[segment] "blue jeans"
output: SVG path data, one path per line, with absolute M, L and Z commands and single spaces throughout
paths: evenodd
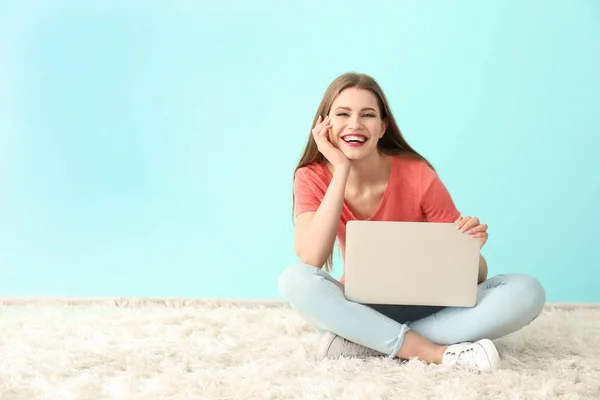
M 321 269 L 305 264 L 295 264 L 285 269 L 279 278 L 279 291 L 285 302 L 319 332 L 330 331 L 348 340 L 387 355 L 393 358 L 402 346 L 404 335 L 409 329 L 438 344 L 448 345 L 468 341 L 475 341 L 486 338 L 493 340 L 519 330 L 534 320 L 541 312 L 546 300 L 545 290 L 535 278 L 525 274 L 504 274 L 493 277 L 478 285 L 477 304 L 473 307 L 420 307 L 369 305 L 352 302 L 345 298 L 343 285 Z

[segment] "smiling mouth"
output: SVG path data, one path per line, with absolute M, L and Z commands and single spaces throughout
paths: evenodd
M 344 142 L 354 144 L 362 144 L 366 142 L 367 140 L 366 136 L 360 135 L 346 135 L 341 138 Z

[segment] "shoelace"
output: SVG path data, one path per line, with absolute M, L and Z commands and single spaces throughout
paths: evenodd
M 468 346 L 470 347 L 465 347 L 461 349 L 458 353 L 453 351 L 447 351 L 446 354 L 450 360 L 451 364 L 459 363 L 463 364 L 465 363 L 469 365 L 474 367 L 476 366 L 475 362 L 475 358 L 474 356 L 476 351 L 475 346 Z

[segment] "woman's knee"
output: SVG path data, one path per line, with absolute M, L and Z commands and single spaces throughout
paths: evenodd
M 278 281 L 278 290 L 283 299 L 288 303 L 295 303 L 298 298 L 306 293 L 311 281 L 318 277 L 316 271 L 317 268 L 306 264 L 298 263 L 287 267 L 280 275 Z
M 533 276 L 523 273 L 516 274 L 508 274 L 506 275 L 513 290 L 513 299 L 517 302 L 517 306 L 530 316 L 532 319 L 536 317 L 541 313 L 546 302 L 546 292 L 542 284 Z

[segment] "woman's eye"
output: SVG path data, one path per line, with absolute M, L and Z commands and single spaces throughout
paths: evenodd
M 336 116 L 349 116 L 349 114 L 344 112 L 340 112 L 342 113 L 337 113 Z M 366 114 L 362 115 L 365 117 L 371 117 L 369 118 L 375 117 L 375 115 L 371 113 Z

